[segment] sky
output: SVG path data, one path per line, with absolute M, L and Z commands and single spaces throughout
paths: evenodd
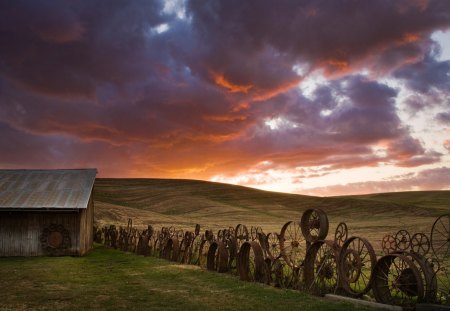
M 450 189 L 450 1 L 446 0 L 308 0 L 225 0 L 132 0 L 40 0 L 0 0 L 0 168 L 98 168 L 98 177 L 135 177 L 196 179 L 237 184 L 266 190 L 324 196 L 398 191 Z

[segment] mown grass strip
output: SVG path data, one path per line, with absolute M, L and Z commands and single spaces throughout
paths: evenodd
M 151 257 L 143 257 L 98 246 L 85 257 L 66 257 L 52 258 L 48 257 L 30 258 L 0 258 L 1 289 L 0 294 L 0 310 L 122 310 L 127 309 L 144 310 L 355 310 L 358 308 L 348 303 L 334 303 L 296 291 L 277 289 L 264 285 L 242 282 L 235 276 L 219 274 L 202 270 L 194 266 L 179 265 Z

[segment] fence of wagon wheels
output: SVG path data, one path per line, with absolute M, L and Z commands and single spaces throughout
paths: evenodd
M 221 229 L 215 233 L 210 229 L 203 230 L 198 224 L 191 230 L 184 230 L 171 226 L 157 229 L 150 225 L 144 230 L 140 231 L 135 228 L 130 218 L 126 227 L 107 226 L 102 228 L 94 228 L 94 240 L 110 247 L 146 256 L 153 256 L 180 263 L 196 265 L 208 270 L 236 275 L 243 281 L 260 282 L 278 287 L 302 290 L 317 295 L 332 293 L 357 298 L 367 295 L 372 296 L 377 302 L 411 308 L 418 303 L 429 303 L 450 305 L 450 213 L 437 218 L 433 224 L 429 235 L 423 232 L 409 232 L 404 229 L 385 235 L 377 246 L 381 247 L 382 253 L 377 255 L 372 244 L 366 238 L 349 234 L 347 223 L 342 222 L 337 225 L 333 234 L 329 234 L 329 221 L 326 213 L 319 209 L 307 209 L 300 219 L 286 222 L 279 232 L 265 233 L 261 227 L 255 226 L 248 227 L 243 224 Z

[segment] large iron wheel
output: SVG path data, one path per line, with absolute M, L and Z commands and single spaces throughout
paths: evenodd
M 377 302 L 394 305 L 398 305 L 407 308 L 413 308 L 417 302 L 423 301 L 424 293 L 424 285 L 418 269 L 412 260 L 406 256 L 397 253 L 395 254 L 390 254 L 380 258 L 374 268 L 372 283 L 372 288 L 374 296 Z
M 341 282 L 341 285 L 346 292 L 353 296 L 361 296 L 369 291 L 370 289 L 371 276 L 373 268 L 377 261 L 375 252 L 371 244 L 365 238 L 355 237 L 350 237 L 343 245 L 340 251 L 339 260 L 339 274 Z
M 287 264 L 292 267 L 298 267 L 302 266 L 306 253 L 307 245 L 301 229 L 299 221 L 289 221 L 282 227 L 281 232 L 279 238 L 280 251 L 281 255 L 284 259 Z
M 434 255 L 440 260 L 445 260 L 443 259 L 449 260 L 450 250 L 450 214 L 446 214 L 441 216 L 437 218 L 432 227 L 431 236 L 431 245 Z
M 319 240 L 325 240 L 327 236 L 329 228 L 329 224 L 327 215 L 323 210 L 317 209 L 307 209 L 303 214 L 301 220 L 301 230 L 305 238 L 308 242 L 312 243 Z
M 228 268 L 228 251 L 225 244 L 221 241 L 216 241 L 211 244 L 208 251 L 207 260 L 207 269 L 212 271 L 216 271 L 220 273 L 227 272 Z
M 267 235 L 267 252 L 269 256 L 272 260 L 273 261 L 277 260 L 281 255 L 281 251 L 279 235 L 275 232 L 272 232 Z
M 308 250 L 305 260 L 304 272 L 305 289 L 313 294 L 322 296 L 328 293 L 334 293 L 338 285 L 337 260 L 339 249 L 334 241 L 326 240 L 324 241 L 318 241 L 312 244 Z
M 262 249 L 258 243 L 254 241 L 247 242 L 243 243 L 239 252 L 237 262 L 237 267 L 239 274 L 241 280 L 246 281 L 259 282 L 264 283 L 268 283 L 269 277 L 266 264 L 264 260 Z

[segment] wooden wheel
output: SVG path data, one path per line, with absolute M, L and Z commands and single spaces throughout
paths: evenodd
M 307 245 L 298 221 L 289 221 L 282 227 L 281 232 L 279 238 L 280 251 L 281 255 L 284 259 L 287 264 L 292 267 L 299 267 L 303 265 L 304 257 L 305 259 Z
M 423 299 L 424 295 L 424 285 L 418 269 L 411 259 L 401 254 L 395 253 L 397 254 L 390 254 L 380 258 L 374 268 L 372 283 L 372 288 L 374 296 L 377 302 L 394 305 L 398 305 L 407 308 L 413 308 L 415 304 Z
M 432 227 L 431 236 L 431 246 L 434 254 L 439 260 L 449 259 L 450 251 L 450 214 L 446 214 L 441 216 L 437 218 Z
M 350 237 L 343 245 L 340 251 L 338 265 L 341 284 L 344 290 L 352 296 L 361 296 L 369 291 L 372 271 L 377 261 L 376 255 L 372 246 L 366 239 L 358 237 Z
M 305 289 L 313 294 L 322 296 L 328 293 L 334 293 L 338 285 L 337 262 L 338 253 L 339 249 L 334 241 L 327 240 L 323 241 L 318 241 L 312 244 L 308 250 L 305 260 L 304 273 Z
M 301 219 L 301 230 L 305 238 L 308 242 L 312 243 L 316 241 L 326 239 L 328 233 L 329 225 L 328 218 L 325 212 L 319 209 L 309 209 L 304 212 Z

